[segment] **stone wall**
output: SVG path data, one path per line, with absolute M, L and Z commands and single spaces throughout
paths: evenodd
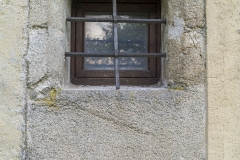
M 167 18 L 168 24 L 162 28 L 163 36 L 162 51 L 167 52 L 167 58 L 163 60 L 163 88 L 157 88 L 123 87 L 120 91 L 116 91 L 112 88 L 71 86 L 68 82 L 68 59 L 64 59 L 64 52 L 69 50 L 69 24 L 65 22 L 65 18 L 70 15 L 71 2 L 67 0 L 19 0 L 15 1 L 1 0 L 0 5 L 0 105 L 0 159 L 79 159 L 79 157 L 83 159 L 206 159 L 205 134 L 206 96 L 204 76 L 206 72 L 204 66 L 205 58 L 207 58 L 208 147 L 208 160 L 240 160 L 239 122 L 240 86 L 239 59 L 240 45 L 239 22 L 240 2 L 236 0 L 216 0 L 206 1 L 207 41 L 207 52 L 205 52 L 205 33 L 204 0 L 180 0 L 176 1 L 168 0 L 162 0 L 163 18 Z
M 163 0 L 162 3 L 163 3 L 162 8 L 163 12 L 162 16 L 167 19 L 167 25 L 163 29 L 163 43 L 162 47 L 163 51 L 167 53 L 167 57 L 165 63 L 163 72 L 164 76 L 163 83 L 169 85 L 174 88 L 192 86 L 194 85 L 205 84 L 205 78 L 206 74 L 205 65 L 205 56 L 206 58 L 205 49 L 205 17 L 204 0 L 179 0 L 175 2 L 171 0 Z
M 207 75 L 208 87 L 208 130 L 209 142 L 208 140 L 209 148 L 209 160 L 239 160 L 240 158 L 240 110 L 240 0 L 212 0 L 207 2 L 207 36 L 208 34 L 207 43 L 207 61 L 208 71 Z
M 162 86 L 148 87 L 123 87 L 117 92 L 114 87 L 92 87 L 74 86 L 68 83 L 69 59 L 64 57 L 64 52 L 70 49 L 70 24 L 66 22 L 66 17 L 70 16 L 71 8 L 71 0 L 32 0 L 27 3 L 10 2 L 2 0 L 3 6 L 10 4 L 14 11 L 0 12 L 17 18 L 12 21 L 6 21 L 1 17 L 4 33 L 13 37 L 10 42 L 1 42 L 1 46 L 5 47 L 6 51 L 2 54 L 4 58 L 0 60 L 7 67 L 6 71 L 0 73 L 4 91 L 1 96 L 2 104 L 0 123 L 1 131 L 0 156 L 4 159 L 20 159 L 21 154 L 23 159 L 161 159 L 206 159 L 206 117 L 205 64 L 205 24 L 204 1 L 192 1 L 186 0 L 172 1 L 162 0 L 162 16 L 167 19 L 167 24 L 162 27 L 163 51 L 167 53 L 167 58 L 163 59 Z M 14 32 L 9 29 L 8 25 L 13 25 Z M 7 86 L 4 90 L 5 85 L 12 86 L 11 91 Z
M 44 1 L 30 1 L 30 17 L 29 48 L 26 58 L 28 66 L 28 79 L 27 146 L 27 157 L 31 159 L 72 159 L 176 159 L 206 159 L 205 142 L 205 122 L 206 106 L 204 81 L 205 73 L 204 63 L 205 59 L 204 1 L 163 1 L 163 16 L 167 18 L 167 25 L 163 26 L 164 44 L 163 50 L 167 52 L 164 74 L 165 87 L 122 87 L 120 91 L 116 91 L 113 87 L 92 87 L 74 86 L 66 82 L 69 62 L 64 56 L 64 52 L 69 50 L 69 24 L 64 19 L 70 15 L 71 2 L 63 0 L 59 1 Z

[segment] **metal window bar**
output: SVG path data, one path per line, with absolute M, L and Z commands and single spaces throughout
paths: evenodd
M 118 50 L 118 34 L 117 30 L 118 32 L 117 27 L 117 9 L 116 0 L 113 0 L 113 17 L 114 23 L 113 21 L 114 37 L 114 43 L 115 59 L 114 57 L 115 61 L 115 75 L 116 85 L 116 89 L 120 89 L 120 85 L 119 72 L 119 65 Z
M 65 56 L 68 57 L 115 57 L 115 54 L 113 53 L 92 53 L 76 52 L 65 52 Z M 166 57 L 166 54 L 164 53 L 118 53 L 118 57 Z
M 115 61 L 115 73 L 116 85 L 116 89 L 120 89 L 119 67 L 119 65 L 118 57 L 166 57 L 166 53 L 119 53 L 118 50 L 118 40 L 117 23 L 161 23 L 166 24 L 166 20 L 164 19 L 131 19 L 117 18 L 117 4 L 116 0 L 112 0 L 113 10 L 113 18 L 93 18 L 73 17 L 69 17 L 68 16 L 67 21 L 72 22 L 112 22 L 113 24 L 114 38 L 114 53 L 94 53 L 74 52 L 66 52 L 65 55 L 67 57 L 114 57 Z
M 69 17 L 68 16 L 67 21 L 74 22 L 109 22 L 126 23 L 164 23 L 165 25 L 166 21 L 165 19 L 134 19 L 130 18 L 132 19 L 116 18 L 115 20 L 112 18 L 91 18 L 75 17 Z

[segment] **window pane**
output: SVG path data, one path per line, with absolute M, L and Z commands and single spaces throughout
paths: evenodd
M 86 22 L 85 24 L 84 51 L 87 53 L 97 53 L 95 54 L 102 53 L 113 53 L 114 51 L 112 25 L 112 23 L 94 22 Z M 84 60 L 84 69 L 87 70 L 112 70 L 114 65 L 114 63 L 113 58 L 108 57 L 104 58 L 92 57 L 85 57 Z M 95 13 L 91 12 L 89 13 L 85 13 L 85 17 L 92 18 L 112 18 L 111 13 L 102 13 L 102 11 L 100 16 L 99 13 Z
M 126 52 L 127 53 L 147 53 L 148 51 L 148 25 L 143 23 L 119 23 L 118 26 L 118 36 L 119 52 L 122 53 Z M 148 70 L 148 58 L 146 57 L 123 57 L 121 58 L 120 59 L 120 69 L 127 70 Z M 124 13 L 119 13 L 119 18 L 148 18 L 148 14 L 147 12 L 143 12 L 133 13 L 126 12 Z
M 128 23 L 118 23 L 118 34 L 119 52 L 122 53 L 126 52 L 127 53 L 144 53 L 148 52 L 148 24 Z M 85 24 L 84 51 L 87 53 L 114 53 L 113 36 L 113 32 L 112 23 L 94 22 L 86 22 Z M 106 57 L 107 58 L 93 57 L 84 57 L 84 70 L 114 70 L 114 58 Z M 139 58 L 131 57 L 127 58 L 123 57 L 119 58 L 120 70 L 148 70 L 148 58 Z M 148 13 L 138 12 L 140 13 L 130 13 L 127 12 L 123 13 L 118 13 L 120 18 L 148 18 Z M 100 13 L 90 12 L 85 13 L 85 17 L 94 18 L 112 18 L 111 13 Z

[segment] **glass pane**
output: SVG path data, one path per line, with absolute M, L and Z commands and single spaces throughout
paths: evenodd
M 87 53 L 114 53 L 113 32 L 112 23 L 94 22 L 86 22 L 85 24 L 84 51 Z M 126 52 L 127 53 L 146 53 L 148 50 L 148 24 L 128 23 L 118 23 L 118 34 L 119 52 L 122 53 Z M 84 57 L 84 70 L 114 70 L 114 58 L 106 57 L 107 58 L 97 57 Z M 123 57 L 119 59 L 120 70 L 148 70 L 148 58 Z M 120 18 L 148 18 L 148 13 L 138 12 L 140 13 L 130 13 L 124 12 L 126 13 L 118 13 Z M 85 17 L 94 18 L 112 18 L 111 13 L 100 13 L 90 12 L 85 13 Z
M 85 24 L 84 51 L 87 53 L 97 53 L 95 54 L 102 53 L 113 53 L 114 51 L 112 25 L 112 23 L 94 22 L 86 22 Z M 104 58 L 96 57 L 85 57 L 84 60 L 84 69 L 87 70 L 114 70 L 113 65 L 114 67 L 114 63 L 113 58 L 108 57 Z M 102 11 L 100 16 L 99 13 L 94 13 L 90 12 L 92 13 L 85 13 L 85 17 L 92 18 L 112 18 L 111 13 L 102 13 Z
M 148 51 L 148 25 L 143 23 L 119 23 L 118 26 L 118 36 L 119 52 L 122 53 L 126 52 L 127 53 L 147 53 Z M 146 57 L 123 57 L 121 58 L 120 59 L 120 69 L 125 70 L 148 70 L 148 58 Z M 148 13 L 146 12 L 132 13 L 124 12 L 126 13 L 121 13 L 119 14 L 119 18 L 148 18 Z

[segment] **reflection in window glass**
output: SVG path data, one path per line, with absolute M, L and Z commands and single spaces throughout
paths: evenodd
M 113 32 L 113 28 L 112 23 L 94 22 L 85 22 L 84 45 L 84 51 L 87 53 L 114 53 Z M 118 33 L 119 53 L 148 53 L 148 25 L 140 23 L 118 23 Z M 84 70 L 114 70 L 114 58 L 108 57 L 104 58 L 100 57 L 84 57 Z M 144 57 L 123 57 L 119 59 L 120 70 L 148 70 L 148 58 Z M 148 13 L 138 12 L 140 13 L 132 13 L 124 12 L 119 14 L 119 18 L 148 18 Z M 94 12 L 87 12 L 84 17 L 93 18 L 112 18 L 111 13 L 101 13 L 101 14 Z

